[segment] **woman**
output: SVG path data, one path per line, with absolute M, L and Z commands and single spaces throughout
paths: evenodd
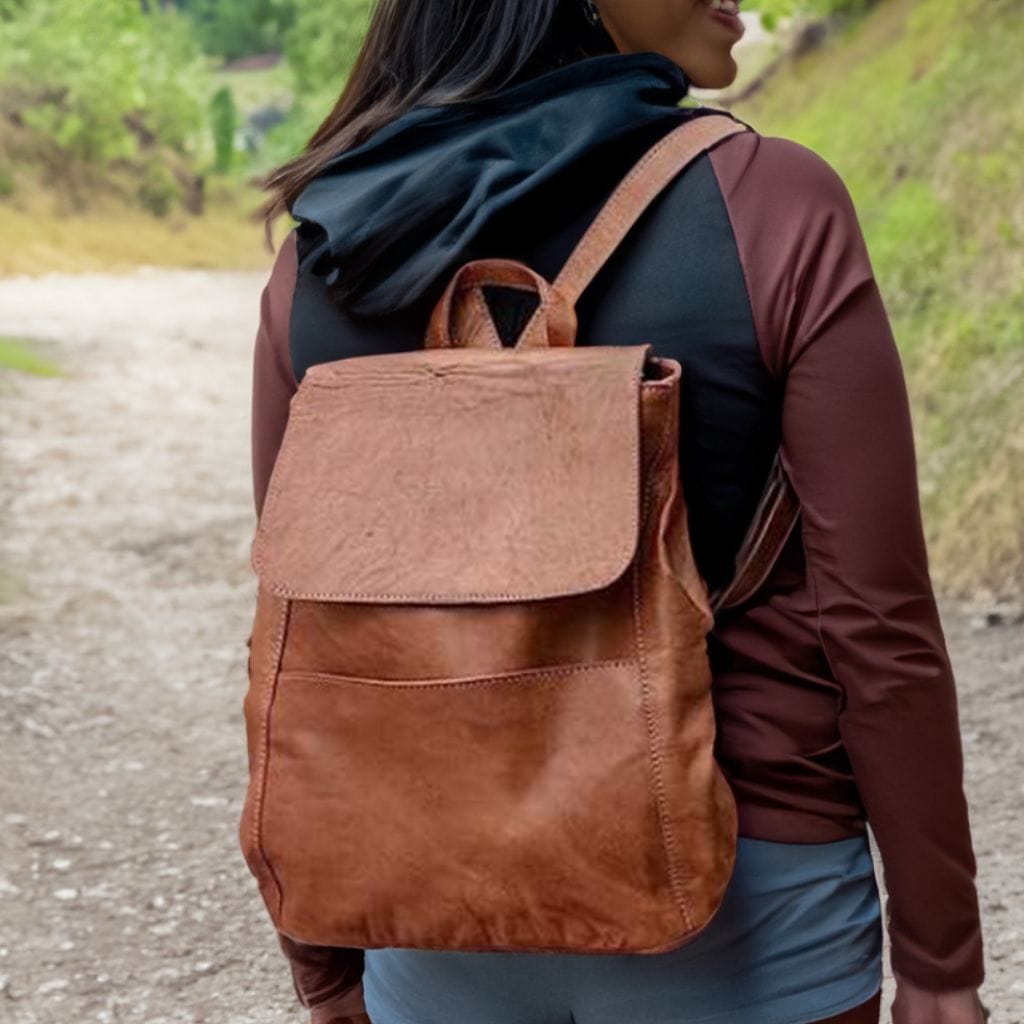
M 802 520 L 764 586 L 751 601 L 720 614 L 708 642 L 715 678 L 716 752 L 740 807 L 739 849 L 726 900 L 709 927 L 686 946 L 664 955 L 603 956 L 316 947 L 280 935 L 299 998 L 317 1024 L 698 1024 L 864 1024 L 880 1021 L 882 915 L 865 825 L 871 821 L 889 890 L 888 922 L 897 988 L 894 1024 L 982 1024 L 983 955 L 953 678 L 930 582 L 920 517 L 912 430 L 899 358 L 849 194 L 827 162 L 796 143 L 751 132 L 732 134 L 690 165 L 645 214 L 578 303 L 579 344 L 648 343 L 685 366 L 681 421 L 690 455 L 682 471 L 697 564 L 712 590 L 727 580 L 777 446 L 802 504 Z M 519 258 L 551 280 L 615 185 L 641 154 L 689 113 L 678 105 L 689 87 L 723 88 L 737 73 L 730 51 L 743 30 L 730 0 L 380 0 L 348 86 L 304 153 L 269 177 L 268 220 L 289 209 L 301 223 L 284 242 L 265 291 L 255 356 L 253 454 L 256 507 L 260 511 L 296 384 L 310 365 L 353 355 L 422 347 L 427 318 L 455 266 L 486 255 Z

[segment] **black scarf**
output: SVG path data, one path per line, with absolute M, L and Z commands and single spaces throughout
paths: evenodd
M 332 159 L 296 200 L 292 213 L 300 223 L 300 273 L 323 276 L 336 302 L 353 315 L 372 316 L 398 311 L 414 303 L 441 277 L 447 278 L 457 266 L 484 253 L 486 235 L 498 229 L 543 231 L 556 218 L 573 213 L 621 176 L 651 144 L 685 118 L 716 112 L 706 107 L 678 107 L 690 84 L 684 72 L 665 56 L 650 52 L 595 56 L 556 69 L 483 98 L 455 105 L 418 107 L 377 131 L 366 142 Z

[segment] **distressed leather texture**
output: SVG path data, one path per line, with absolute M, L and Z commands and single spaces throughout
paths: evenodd
M 553 284 L 511 260 L 478 260 L 459 269 L 434 311 L 422 351 L 354 357 L 312 367 L 295 395 L 252 550 L 259 581 L 246 714 L 251 776 L 240 829 L 243 850 L 278 932 L 301 943 L 354 948 L 404 947 L 470 950 L 658 953 L 677 947 L 706 928 L 722 900 L 735 858 L 737 815 L 733 794 L 713 755 L 715 731 L 707 641 L 716 611 L 693 557 L 679 472 L 679 362 L 654 356 L 640 337 L 617 346 L 573 347 L 575 300 L 648 204 L 699 153 L 745 126 L 723 115 L 689 121 L 660 141 L 622 182 Z M 758 584 L 791 530 L 796 508 L 782 475 L 772 477 L 728 597 L 739 601 Z M 515 346 L 503 346 L 483 295 L 489 284 L 531 290 L 538 304 Z
M 611 582 L 626 569 L 636 550 L 639 488 L 638 404 L 644 345 L 611 349 L 514 349 L 451 348 L 346 359 L 312 368 L 293 403 L 289 426 L 257 535 L 253 558 L 261 578 L 274 593 L 296 599 L 435 603 L 537 599 L 592 590 Z

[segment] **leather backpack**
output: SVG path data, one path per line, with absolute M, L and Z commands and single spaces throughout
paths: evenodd
M 796 520 L 797 504 L 776 460 L 729 586 L 712 595 L 694 563 L 679 472 L 679 361 L 657 357 L 642 339 L 623 339 L 623 346 L 575 346 L 575 301 L 650 202 L 699 153 L 746 126 L 723 113 L 688 119 L 649 150 L 616 189 L 552 284 L 519 261 L 486 258 L 460 266 L 435 308 L 421 350 L 346 358 L 311 367 L 295 396 L 253 545 L 258 588 L 245 702 L 250 778 L 240 826 L 241 847 L 277 930 L 303 943 L 359 948 L 656 953 L 679 947 L 704 929 L 719 907 L 734 866 L 738 817 L 732 792 L 713 755 L 715 728 L 706 640 L 718 610 L 747 600 L 763 579 Z M 503 345 L 483 294 L 492 285 L 536 295 L 536 307 L 515 345 Z

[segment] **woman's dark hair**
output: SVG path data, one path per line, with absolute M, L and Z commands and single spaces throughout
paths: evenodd
M 270 241 L 271 224 L 278 215 L 290 211 L 299 194 L 331 158 L 359 144 L 416 105 L 445 105 L 481 98 L 500 89 L 586 57 L 615 52 L 615 44 L 600 24 L 593 26 L 584 13 L 583 0 L 377 0 L 368 30 L 343 92 L 302 153 L 268 174 L 261 183 L 271 196 L 260 211 Z

